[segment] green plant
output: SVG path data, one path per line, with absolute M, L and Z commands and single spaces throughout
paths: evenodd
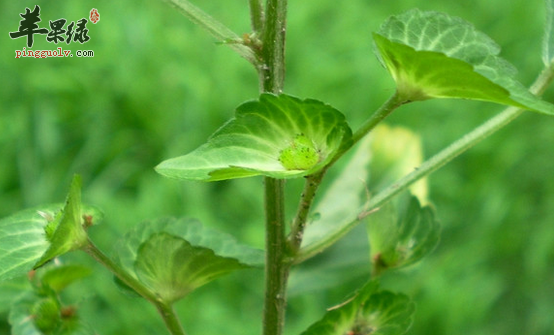
M 186 1 L 171 2 L 180 10 L 254 65 L 259 74 L 261 95 L 256 101 L 247 102 L 238 107 L 234 118 L 213 134 L 206 144 L 187 155 L 165 161 L 156 168 L 160 174 L 179 179 L 213 181 L 260 175 L 264 177 L 266 222 L 266 243 L 265 262 L 262 252 L 239 244 L 230 237 L 206 228 L 191 220 L 163 219 L 145 223 L 128 234 L 116 248 L 116 259 L 105 257 L 88 238 L 87 230 L 99 221 L 98 210 L 81 206 L 79 177 L 74 179 L 65 205 L 44 207 L 19 213 L 0 221 L 0 244 L 7 252 L 0 256 L 1 280 L 38 268 L 32 289 L 15 303 L 10 318 L 16 334 L 27 332 L 58 333 L 71 332 L 92 333 L 89 327 L 77 321 L 69 306 L 63 306 L 59 294 L 69 283 L 86 275 L 86 269 L 60 267 L 47 262 L 70 251 L 82 249 L 115 274 L 121 289 L 137 293 L 155 306 L 172 334 L 184 333 L 172 308 L 173 303 L 210 280 L 234 270 L 265 265 L 264 334 L 281 334 L 284 326 L 287 280 L 292 267 L 327 249 L 360 222 L 367 221 L 371 248 L 372 278 L 342 305 L 332 309 L 319 321 L 306 330 L 305 334 L 403 334 L 410 325 L 415 305 L 404 295 L 380 290 L 377 280 L 383 272 L 413 264 L 429 253 L 438 242 L 438 226 L 432 210 L 425 205 L 424 186 L 410 190 L 419 197 L 400 193 L 527 110 L 554 115 L 553 106 L 537 98 L 552 80 L 551 21 L 550 16 L 544 52 L 545 68 L 529 92 L 512 78 L 510 66 L 497 56 L 499 49 L 490 39 L 465 22 L 439 13 L 412 11 L 390 18 L 374 36 L 378 57 L 398 84 L 395 94 L 356 131 L 352 132 L 339 111 L 319 101 L 298 99 L 283 93 L 286 1 L 269 1 L 265 6 L 254 0 L 250 2 L 253 33 L 240 37 Z M 406 166 L 415 167 L 419 162 L 401 162 L 408 153 L 402 152 L 387 165 L 389 149 L 380 147 L 391 141 L 390 132 L 376 126 L 398 107 L 408 103 L 433 98 L 458 98 L 484 100 L 512 106 L 421 165 L 393 184 L 380 190 L 378 186 L 394 181 Z M 306 180 L 295 217 L 288 230 L 284 211 L 284 179 L 301 178 Z M 360 146 L 314 208 L 315 194 L 328 170 L 356 144 Z M 372 189 L 359 180 L 368 174 L 369 146 L 373 155 L 370 167 Z

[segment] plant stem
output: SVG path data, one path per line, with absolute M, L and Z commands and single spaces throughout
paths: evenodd
M 284 327 L 286 304 L 286 289 L 289 271 L 291 263 L 285 262 L 287 246 L 285 234 L 284 191 L 284 181 L 267 177 L 264 180 L 265 193 L 266 241 L 265 290 L 263 316 L 263 335 L 281 335 Z M 260 51 L 260 57 L 263 65 L 257 67 L 260 79 L 260 88 L 262 92 L 268 92 L 278 94 L 282 92 L 285 78 L 285 48 L 287 0 L 267 0 L 265 19 L 262 35 L 262 47 Z
M 218 41 L 227 45 L 241 56 L 257 67 L 258 65 L 258 60 L 254 51 L 249 47 L 241 43 L 236 43 L 241 39 L 238 35 L 219 21 L 215 19 L 188 1 L 186 0 L 164 0 L 167 2 L 194 23 L 198 25 L 215 37 Z
M 287 0 L 268 0 L 266 6 L 266 14 L 264 28 L 262 38 L 262 53 L 263 65 L 259 68 L 260 74 L 260 82 L 262 92 L 269 92 L 277 94 L 281 93 L 283 89 L 285 74 L 285 44 L 286 28 Z
M 266 249 L 265 290 L 263 329 L 263 335 L 277 335 L 281 334 L 284 326 L 286 303 L 286 285 L 288 277 L 289 267 L 285 262 L 286 252 L 286 248 L 284 210 L 284 180 L 269 178 L 265 178 L 266 229 Z
M 88 254 L 116 276 L 124 283 L 131 288 L 142 297 L 151 302 L 157 301 L 158 299 L 150 290 L 145 287 L 135 278 L 129 274 L 113 261 L 94 245 L 92 241 L 89 240 L 89 242 L 82 250 Z
M 264 12 L 262 2 L 261 0 L 249 0 L 250 11 L 251 21 L 252 28 L 254 32 L 262 32 L 263 30 L 265 17 L 264 19 Z
M 326 172 L 325 170 L 312 175 L 308 176 L 305 183 L 304 189 L 302 193 L 300 203 L 299 202 L 297 213 L 293 221 L 288 239 L 290 256 L 293 258 L 298 252 L 302 242 L 304 229 L 305 229 L 307 218 L 317 190 Z
M 119 266 L 94 245 L 92 241 L 88 240 L 88 244 L 81 249 L 88 254 L 115 275 L 124 283 L 144 298 L 155 306 L 163 319 L 171 335 L 186 335 L 171 305 L 161 300 L 152 292 L 135 278 Z
M 171 335 L 186 335 L 178 318 L 172 306 L 172 305 L 160 302 L 155 304 L 155 305 L 165 324 L 167 329 L 169 330 Z

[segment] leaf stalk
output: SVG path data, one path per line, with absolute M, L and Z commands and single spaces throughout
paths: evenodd
M 93 242 L 89 239 L 87 245 L 81 249 L 90 256 L 107 269 L 138 294 L 155 306 L 164 321 L 165 324 L 171 335 L 186 335 L 175 312 L 170 304 L 163 301 L 135 278 L 128 273 L 96 247 Z

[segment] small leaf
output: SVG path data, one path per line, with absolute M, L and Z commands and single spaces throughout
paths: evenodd
M 59 292 L 72 283 L 76 281 L 84 278 L 92 274 L 92 270 L 90 268 L 80 265 L 60 265 L 62 266 L 57 266 L 50 269 L 47 269 L 46 273 L 42 275 L 41 280 L 43 285 L 47 286 L 56 292 Z
M 378 275 L 384 270 L 403 267 L 416 263 L 433 250 L 438 243 L 440 234 L 440 227 L 434 216 L 432 209 L 428 207 L 421 207 L 416 197 L 411 196 L 399 210 L 395 209 L 393 204 L 389 202 L 374 214 L 368 217 L 368 229 L 370 244 L 370 253 L 373 264 L 374 274 Z
M 321 320 L 315 323 L 306 330 L 302 335 L 396 335 L 405 334 L 411 325 L 413 315 L 415 308 L 414 304 L 407 296 L 386 291 L 378 291 L 378 284 L 374 281 L 370 281 L 358 292 L 354 298 L 336 307 L 329 310 Z
M 301 100 L 284 94 L 277 96 L 270 94 L 262 94 L 258 101 L 246 102 L 237 108 L 235 117 L 213 134 L 207 143 L 187 155 L 167 160 L 156 167 L 156 171 L 165 176 L 179 179 L 212 181 L 261 175 L 277 178 L 292 178 L 312 174 L 329 162 L 342 144 L 350 139 L 351 132 L 340 112 L 326 104 L 315 100 Z
M 202 226 L 198 221 L 190 219 L 178 219 L 165 218 L 146 222 L 138 226 L 126 235 L 116 246 L 116 261 L 130 274 L 148 286 L 168 302 L 172 302 L 183 297 L 192 290 L 219 276 L 236 269 L 248 267 L 262 267 L 264 260 L 264 251 L 241 245 L 231 236 Z
M 83 226 L 81 206 L 81 176 L 75 175 L 71 183 L 70 190 L 64 207 L 60 215 L 56 216 L 53 221 L 49 222 L 45 228 L 46 236 L 50 242 L 50 246 L 40 259 L 34 266 L 37 268 L 54 258 L 70 251 L 79 249 L 88 243 L 88 236 Z
M 56 218 L 61 211 L 63 204 L 53 204 L 25 210 L 14 214 L 0 220 L 0 282 L 18 276 L 23 275 L 32 270 L 34 265 L 40 260 L 51 245 L 46 236 L 46 228 L 50 222 Z M 102 216 L 101 212 L 97 208 L 90 206 L 84 206 L 81 215 L 92 219 L 95 224 L 101 220 Z
M 135 270 L 140 281 L 152 290 L 164 301 L 169 303 L 179 300 L 197 288 L 227 273 L 247 267 L 235 259 L 218 256 L 211 249 L 193 246 L 188 242 L 180 238 L 164 233 L 158 233 L 151 236 L 139 249 L 135 266 Z
M 546 21 L 544 37 L 543 42 L 543 61 L 546 66 L 550 66 L 554 60 L 554 0 L 545 0 L 546 10 Z
M 536 97 L 514 78 L 516 72 L 512 65 L 498 56 L 500 49 L 494 41 L 484 34 L 476 30 L 473 25 L 459 18 L 451 17 L 441 13 L 411 10 L 402 14 L 390 17 L 374 36 L 378 57 L 396 81 L 398 93 L 407 101 L 414 101 L 435 98 L 458 98 L 488 101 L 522 108 L 547 114 L 554 115 L 554 106 Z

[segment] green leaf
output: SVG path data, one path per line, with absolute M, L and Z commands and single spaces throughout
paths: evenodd
M 0 220 L 0 281 L 2 281 L 25 274 L 32 269 L 51 247 L 51 244 L 47 237 L 46 227 L 50 227 L 51 235 L 52 239 L 57 228 L 51 224 L 57 219 L 61 221 L 63 204 L 53 204 L 25 210 L 14 214 Z M 95 224 L 101 220 L 102 216 L 101 212 L 97 208 L 90 206 L 84 206 L 80 216 L 86 217 Z
M 494 41 L 484 34 L 476 30 L 473 25 L 459 18 L 451 17 L 441 13 L 411 10 L 402 14 L 390 17 L 382 26 L 379 31 L 373 35 L 379 59 L 392 75 L 397 84 L 398 93 L 407 101 L 414 101 L 435 98 L 458 98 L 480 100 L 518 107 L 547 114 L 554 115 L 554 106 L 536 97 L 514 78 L 516 72 L 513 66 L 498 56 L 500 49 Z
M 370 244 L 370 253 L 373 264 L 374 274 L 378 275 L 387 269 L 404 267 L 416 263 L 433 250 L 438 243 L 440 235 L 440 227 L 430 207 L 422 207 L 416 197 L 411 196 L 398 209 L 390 202 L 383 206 L 379 211 L 368 217 L 368 229 Z
M 378 291 L 378 286 L 376 281 L 370 281 L 349 301 L 329 310 L 321 320 L 315 323 L 306 330 L 302 335 L 377 335 L 398 335 L 405 334 L 411 325 L 415 306 L 408 297 L 402 294 L 397 294 L 387 291 Z
M 39 213 L 38 208 L 22 211 L 4 219 L 0 220 L 0 282 L 18 276 L 22 275 L 33 269 L 33 266 L 41 257 L 48 248 L 49 244 L 45 237 L 45 233 L 44 228 L 46 224 L 46 220 Z M 56 205 L 41 207 L 40 212 L 49 214 L 53 217 L 60 206 Z
M 152 290 L 163 300 L 170 303 L 179 300 L 197 288 L 227 273 L 247 267 L 234 258 L 227 258 L 216 255 L 211 249 L 193 246 L 188 242 L 180 238 L 164 233 L 158 233 L 153 235 L 144 243 L 140 246 L 135 264 L 135 270 L 140 281 Z
M 262 267 L 264 260 L 264 251 L 241 245 L 231 236 L 202 226 L 198 221 L 190 219 L 178 219 L 165 218 L 146 222 L 138 226 L 126 235 L 116 246 L 116 260 L 126 271 L 158 294 L 167 302 L 173 302 L 183 297 L 194 289 L 230 271 L 247 267 Z
M 66 287 L 76 281 L 84 278 L 92 274 L 92 270 L 90 268 L 80 265 L 60 265 L 47 270 L 41 277 L 41 281 L 44 286 L 47 286 L 56 292 L 60 292 Z
M 81 199 L 81 176 L 75 175 L 71 183 L 70 190 L 64 207 L 61 212 L 61 215 L 57 215 L 53 221 L 49 222 L 45 228 L 46 236 L 50 242 L 50 246 L 40 259 L 35 265 L 36 269 L 50 260 L 54 258 L 70 251 L 79 249 L 88 244 L 88 236 L 85 230 L 84 223 L 82 222 Z
M 543 42 L 543 61 L 546 66 L 550 66 L 554 60 L 554 0 L 545 0 L 546 10 L 546 19 L 545 32 Z
M 309 175 L 317 171 L 330 161 L 343 142 L 350 140 L 351 132 L 340 112 L 326 104 L 315 100 L 303 100 L 287 95 L 262 94 L 258 101 L 246 102 L 238 107 L 233 118 L 211 136 L 207 143 L 187 155 L 167 160 L 156 167 L 156 171 L 165 176 L 178 179 L 212 181 L 261 175 L 277 178 L 291 178 Z

